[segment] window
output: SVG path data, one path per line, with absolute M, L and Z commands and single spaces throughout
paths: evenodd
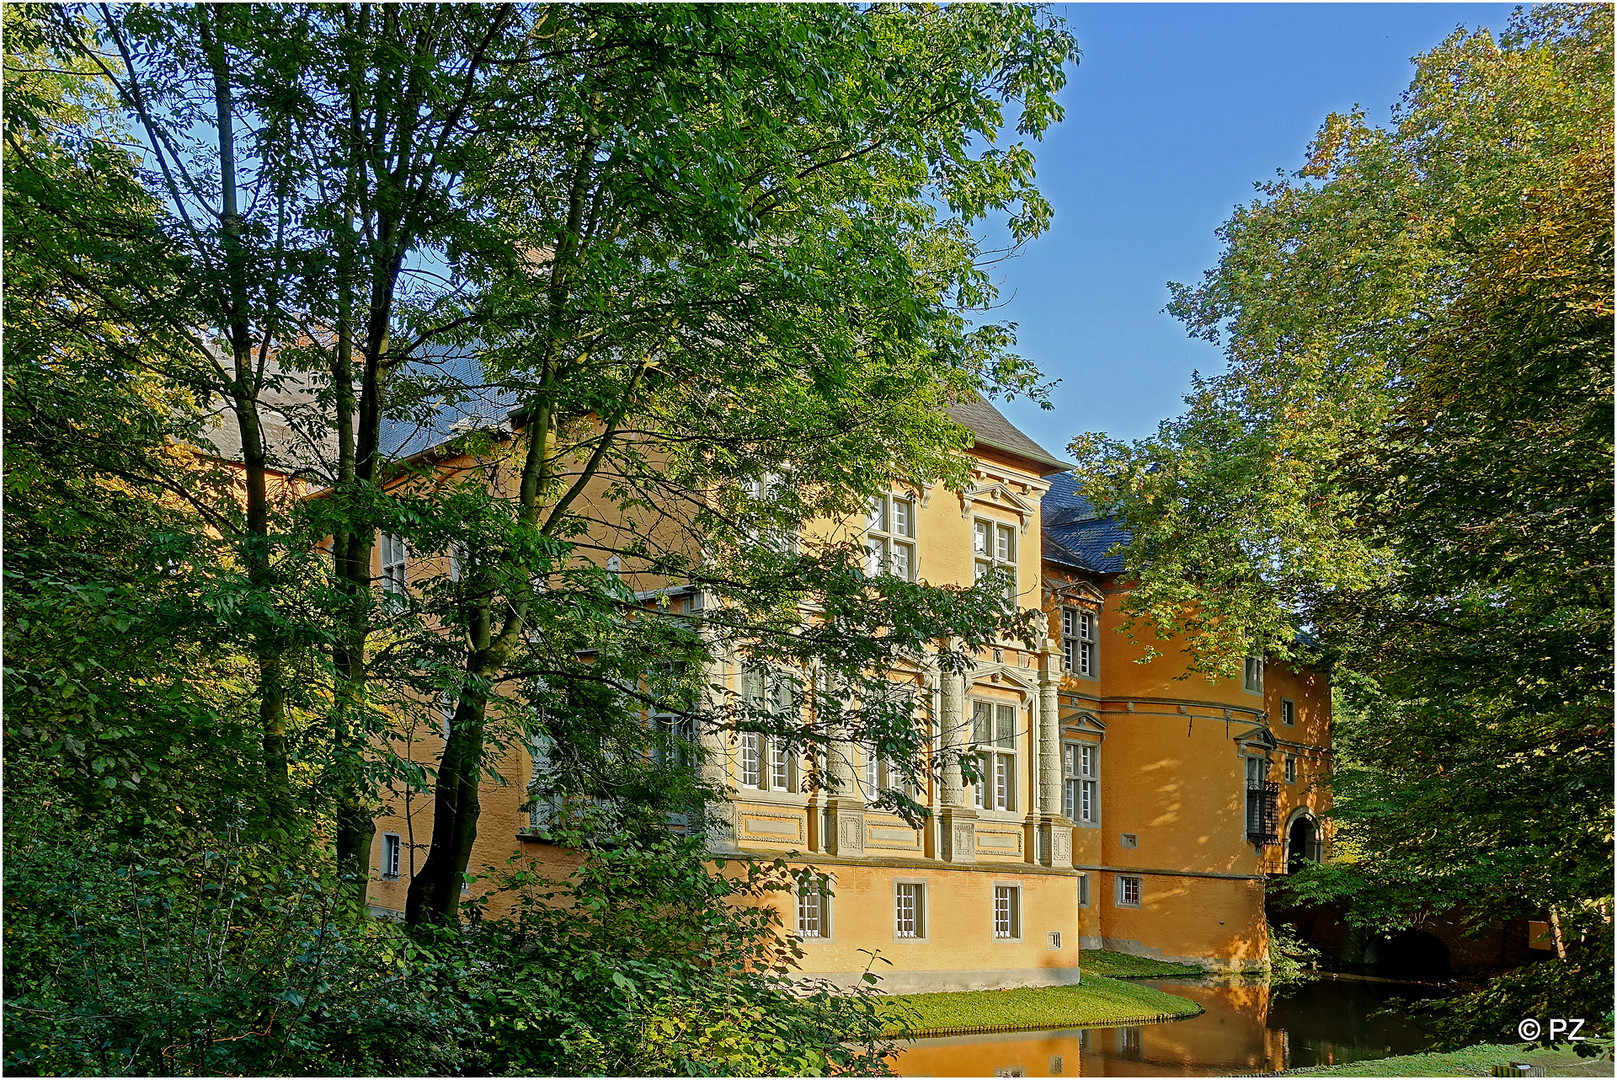
M 1015 939 L 1021 937 L 1020 911 L 1020 888 L 1012 886 L 995 886 L 993 892 L 994 914 L 994 935 L 996 939 Z
M 382 533 L 379 541 L 383 591 L 400 597 L 405 593 L 407 585 L 407 555 L 406 546 L 402 538 L 390 534 Z
M 797 784 L 797 760 L 786 737 L 744 730 L 738 734 L 739 747 L 738 756 L 740 786 L 762 790 L 795 791 Z M 791 717 L 797 705 L 796 687 L 790 677 L 781 672 L 767 673 L 757 668 L 743 670 L 741 677 L 742 703 L 749 718 L 754 720 Z
M 1296 707 L 1294 701 L 1287 699 L 1282 699 L 1281 704 L 1281 721 L 1284 726 L 1295 726 L 1296 720 Z
M 459 581 L 463 574 L 463 567 L 465 559 L 465 547 L 459 542 L 452 542 L 448 550 L 448 573 L 451 581 Z
M 1016 555 L 1016 531 L 1015 526 L 979 519 L 974 522 L 974 581 L 979 581 L 995 570 L 1002 570 L 1008 574 L 1007 595 L 1013 599 L 1017 594 Z
M 1271 845 L 1278 842 L 1278 800 L 1280 783 L 1266 780 L 1269 759 L 1263 756 L 1248 756 L 1246 760 L 1246 838 L 1254 844 Z
M 1079 873 L 1078 878 L 1078 906 L 1087 908 L 1090 904 L 1090 882 L 1088 873 Z
M 440 693 L 438 700 L 438 707 L 441 723 L 441 736 L 446 741 L 450 738 L 454 717 L 456 713 L 458 704 L 458 696 L 449 690 Z
M 916 571 L 915 534 L 915 502 L 902 494 L 877 495 L 872 501 L 866 538 L 867 572 L 872 575 L 889 574 L 908 580 L 914 580 Z
M 1097 678 L 1096 651 L 1096 617 L 1093 613 L 1073 608 L 1062 608 L 1062 645 L 1065 670 L 1087 678 Z
M 653 742 L 652 759 L 658 763 L 691 766 L 698 741 L 695 719 L 683 708 L 685 695 L 678 684 L 683 669 L 671 663 L 659 666 L 648 681 L 647 694 L 657 699 L 649 714 L 651 730 L 657 737 Z
M 1285 781 L 1289 784 L 1293 784 L 1297 782 L 1297 757 L 1289 755 L 1285 758 L 1284 767 L 1284 771 Z
M 974 788 L 974 804 L 981 809 L 1012 811 L 1016 810 L 1016 748 L 1017 706 L 1009 703 L 973 701 L 973 739 L 978 759 L 979 776 Z
M 1120 875 L 1117 880 L 1117 905 L 1123 907 L 1141 907 L 1141 880 L 1140 876 Z
M 543 834 L 548 830 L 554 816 L 555 803 L 551 796 L 541 790 L 541 776 L 551 770 L 551 741 L 547 735 L 537 734 L 532 739 L 529 747 L 531 762 L 531 774 L 529 788 L 529 827 L 532 831 Z
M 901 881 L 895 884 L 895 936 L 901 938 L 923 938 L 925 934 L 925 884 Z
M 1262 657 L 1247 657 L 1244 662 L 1243 685 L 1246 691 L 1256 693 L 1263 693 L 1263 672 L 1264 662 Z
M 829 907 L 830 895 L 826 879 L 820 876 L 812 876 L 799 883 L 797 894 L 797 936 L 807 939 L 823 939 L 829 937 Z
M 1086 743 L 1066 742 L 1063 746 L 1063 812 L 1069 819 L 1082 824 L 1097 824 L 1099 819 L 1098 780 L 1098 746 Z
M 397 879 L 401 872 L 401 837 L 396 834 L 384 834 L 382 847 L 380 868 L 382 877 L 390 879 Z
M 771 523 L 760 524 L 755 522 L 744 529 L 745 537 L 751 544 L 781 555 L 795 554 L 797 550 L 797 532 L 795 526 Z M 757 510 L 749 510 L 748 516 L 768 516 L 772 504 L 778 502 L 787 488 L 788 478 L 779 473 L 765 472 L 762 476 L 744 482 L 743 489 L 758 506 Z

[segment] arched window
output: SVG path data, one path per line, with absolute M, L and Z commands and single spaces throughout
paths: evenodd
M 1319 821 L 1307 810 L 1299 810 L 1293 815 L 1286 832 L 1287 873 L 1295 872 L 1310 864 L 1321 862 L 1323 857 L 1322 831 Z

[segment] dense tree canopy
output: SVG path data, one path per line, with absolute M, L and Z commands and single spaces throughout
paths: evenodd
M 1360 876 L 1411 909 L 1471 902 L 1492 913 L 1577 909 L 1611 893 L 1612 416 L 1612 11 L 1606 7 L 1546 6 L 1519 14 L 1502 34 L 1459 32 L 1424 57 L 1388 128 L 1370 127 L 1358 114 L 1328 119 L 1300 172 L 1271 181 L 1223 227 L 1224 257 L 1196 286 L 1176 286 L 1171 309 L 1196 335 L 1224 345 L 1229 371 L 1197 382 L 1185 414 L 1131 447 L 1088 436 L 1076 442 L 1091 498 L 1125 518 L 1134 534 L 1126 556 L 1140 583 L 1128 603 L 1157 627 L 1186 633 L 1201 668 L 1226 671 L 1252 650 L 1297 657 L 1317 637 L 1339 686 L 1337 815 Z
M 787 1001 L 766 974 L 783 956 L 764 915 L 745 916 L 726 899 L 788 884 L 774 871 L 742 884 L 712 874 L 701 839 L 669 843 L 665 815 L 713 796 L 644 717 L 652 705 L 710 725 L 772 730 L 820 756 L 870 741 L 911 770 L 929 768 L 914 700 L 890 692 L 883 670 L 923 654 L 961 665 L 972 645 L 1025 624 L 992 589 L 939 589 L 867 575 L 851 546 L 785 539 L 813 516 L 863 514 L 871 491 L 961 476 L 965 434 L 942 411 L 970 393 L 1037 390 L 1005 327 L 967 321 L 992 295 L 975 234 L 989 216 L 1007 218 L 1016 245 L 1049 221 L 1024 143 L 1000 144 L 1009 108 L 1020 140 L 1051 124 L 1074 42 L 1058 21 L 1032 7 L 202 6 L 9 9 L 7 14 L 7 695 L 7 770 L 26 762 L 36 813 L 14 819 L 38 857 L 9 866 L 7 986 L 8 1053 L 19 1067 L 116 1071 L 815 1071 L 856 1066 L 835 1035 L 862 1030 L 832 999 Z M 573 886 L 623 910 L 558 929 L 544 911 L 464 937 L 359 920 L 376 811 L 401 794 L 436 801 L 432 848 L 411 892 L 412 922 L 456 922 L 488 761 L 512 739 L 550 746 L 546 791 L 597 806 L 618 847 L 594 854 Z M 815 726 L 700 682 L 700 660 L 718 647 L 788 674 Z M 447 435 L 476 466 L 452 477 L 404 457 L 387 434 L 478 402 L 485 408 Z M 606 558 L 717 597 L 700 620 L 637 602 Z M 411 1061 L 373 1040 L 391 998 L 412 984 L 439 996 L 410 999 Z M 442 694 L 453 704 L 446 750 L 429 768 L 393 751 L 423 722 L 437 723 Z M 371 571 L 377 535 L 402 538 L 414 567 L 407 594 L 380 588 Z M 690 1026 L 719 1001 L 744 1002 L 719 1036 Z M 673 533 L 602 528 L 633 513 L 660 515 Z M 86 964 L 60 964 L 58 945 L 72 935 L 91 946 Z M 222 414 L 229 464 L 200 437 Z

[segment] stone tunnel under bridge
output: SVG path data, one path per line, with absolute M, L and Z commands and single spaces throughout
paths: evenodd
M 1474 925 L 1469 912 L 1458 911 L 1425 918 L 1418 926 L 1379 933 L 1350 925 L 1344 917 L 1344 909 L 1332 906 L 1309 908 L 1269 906 L 1270 924 L 1296 926 L 1299 935 L 1342 966 L 1367 969 L 1388 977 L 1417 980 L 1443 979 L 1458 973 L 1512 968 L 1547 955 L 1530 947 L 1528 919 L 1522 918 L 1488 920 L 1480 933 L 1466 934 Z

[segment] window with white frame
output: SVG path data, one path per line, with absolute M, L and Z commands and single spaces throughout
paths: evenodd
M 541 777 L 551 771 L 551 741 L 547 735 L 537 734 L 532 737 L 529 747 L 531 766 L 529 790 L 529 829 L 542 834 L 548 830 L 555 815 L 555 802 L 549 794 L 543 794 L 540 787 Z
M 979 581 L 995 570 L 1002 570 L 1008 575 L 1007 594 L 1013 598 L 1017 595 L 1016 526 L 978 518 L 974 522 L 974 581 Z
M 397 879 L 401 875 L 402 849 L 401 837 L 396 834 L 387 833 L 383 835 L 383 840 L 380 863 L 380 870 L 382 878 Z
M 786 738 L 754 731 L 743 731 L 738 734 L 738 754 L 739 784 L 744 787 L 785 792 L 795 791 L 797 787 L 797 757 Z M 741 674 L 742 701 L 754 719 L 764 715 L 789 719 L 796 712 L 797 698 L 795 683 L 783 672 L 767 672 L 756 668 L 747 668 Z
M 1064 665 L 1067 671 L 1086 678 L 1097 678 L 1097 657 L 1096 616 L 1091 612 L 1065 606 L 1062 610 L 1062 641 Z
M 1298 771 L 1297 768 L 1297 757 L 1290 755 L 1285 757 L 1284 766 L 1284 774 L 1286 783 L 1293 784 L 1297 782 Z
M 698 737 L 695 720 L 686 710 L 682 709 L 674 683 L 678 676 L 678 670 L 672 665 L 663 665 L 648 685 L 648 692 L 657 700 L 649 714 L 650 728 L 656 736 L 652 749 L 652 759 L 658 763 L 687 766 L 692 763 Z
M 821 939 L 829 937 L 830 894 L 826 879 L 819 875 L 812 875 L 800 881 L 797 890 L 797 932 L 799 937 L 807 939 Z
M 1296 720 L 1296 709 L 1295 702 L 1289 699 L 1282 699 L 1281 704 L 1281 721 L 1284 726 L 1295 726 Z
M 916 510 L 914 498 L 899 494 L 876 495 L 872 500 L 866 534 L 867 572 L 872 575 L 889 574 L 908 580 L 914 580 L 916 573 Z
M 382 588 L 385 592 L 401 597 L 407 589 L 407 550 L 403 538 L 382 532 L 379 537 Z
M 1264 661 L 1262 657 L 1249 656 L 1244 659 L 1243 684 L 1245 691 L 1259 693 L 1263 692 L 1263 673 Z
M 797 530 L 789 525 L 767 524 L 753 524 L 746 528 L 745 535 L 752 544 L 785 556 L 797 552 Z M 765 472 L 761 476 L 744 482 L 743 486 L 747 494 L 762 508 L 779 500 L 787 489 L 788 477 L 774 472 Z
M 993 892 L 994 910 L 994 935 L 996 939 L 1015 939 L 1021 937 L 1020 905 L 1021 891 L 1019 887 L 1011 886 L 994 886 Z
M 1122 907 L 1141 907 L 1141 877 L 1130 875 L 1119 875 L 1117 879 L 1117 894 L 1116 905 Z
M 1089 743 L 1067 741 L 1063 745 L 1063 812 L 1070 820 L 1083 824 L 1098 824 L 1100 806 L 1098 798 L 1099 768 L 1099 746 Z
M 899 882 L 894 885 L 895 936 L 901 938 L 925 938 L 926 914 L 926 889 L 924 884 L 913 882 Z
M 973 716 L 973 740 L 979 775 L 974 787 L 974 803 L 979 809 L 1013 811 L 1017 808 L 1017 761 L 1016 744 L 1018 708 L 1016 704 L 976 700 L 972 702 Z

